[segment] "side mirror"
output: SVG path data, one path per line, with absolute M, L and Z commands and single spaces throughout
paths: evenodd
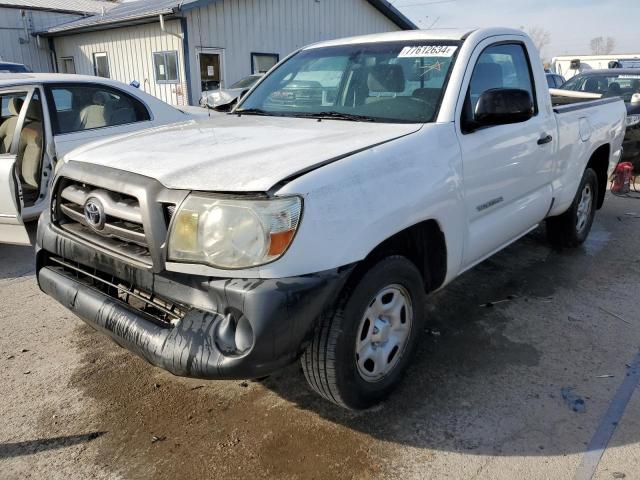
M 514 89 L 492 89 L 483 93 L 480 97 L 477 103 L 472 127 L 478 128 L 490 126 L 509 124 L 524 122 L 533 117 L 534 113 L 534 105 L 530 93 L 524 90 Z

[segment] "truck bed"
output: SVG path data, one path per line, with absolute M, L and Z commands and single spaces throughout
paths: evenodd
M 618 101 L 618 98 L 613 97 L 609 98 L 605 98 L 600 94 L 584 92 L 580 92 L 558 89 L 549 89 L 553 106 L 556 113 L 565 113 L 567 112 L 609 103 L 613 101 Z
M 560 114 L 604 105 L 621 101 L 618 97 L 612 97 L 610 98 L 603 98 L 594 100 L 588 99 L 584 99 L 570 103 L 559 103 L 559 104 L 552 102 L 555 113 Z

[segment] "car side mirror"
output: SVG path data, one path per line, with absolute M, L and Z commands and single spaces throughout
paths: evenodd
M 524 90 L 516 89 L 492 89 L 483 93 L 477 102 L 472 125 L 475 129 L 484 127 L 525 122 L 534 116 L 534 105 L 530 93 Z

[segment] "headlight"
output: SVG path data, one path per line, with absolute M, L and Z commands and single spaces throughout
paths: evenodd
M 298 197 L 247 200 L 222 198 L 200 194 L 191 194 L 183 203 L 174 216 L 169 234 L 168 257 L 170 261 L 201 263 L 224 269 L 241 269 L 265 264 L 275 260 L 285 253 L 292 241 L 299 224 L 302 211 L 302 200 Z
M 632 115 L 628 115 L 627 118 L 627 127 L 635 126 L 636 125 L 640 124 L 640 114 L 636 114 Z

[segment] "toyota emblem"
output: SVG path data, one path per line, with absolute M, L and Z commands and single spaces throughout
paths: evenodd
M 87 223 L 92 229 L 97 230 L 102 230 L 105 224 L 106 218 L 102 204 L 98 199 L 94 198 L 89 198 L 86 202 L 84 206 L 84 215 Z

